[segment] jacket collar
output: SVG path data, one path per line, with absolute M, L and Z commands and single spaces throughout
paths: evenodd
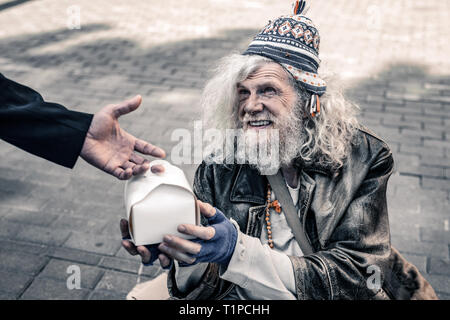
M 264 176 L 260 175 L 257 169 L 253 168 L 248 165 L 238 165 L 233 167 L 236 172 L 233 175 L 232 189 L 230 195 L 230 202 L 247 202 L 254 203 L 258 205 L 262 205 L 265 204 L 265 191 L 267 187 L 267 180 Z
M 266 201 L 267 179 L 266 177 L 259 174 L 258 170 L 246 164 L 247 165 L 242 165 L 226 166 L 230 170 L 234 170 L 231 193 L 230 194 L 230 202 L 250 202 L 259 205 L 263 205 Z M 304 162 L 300 159 L 297 159 L 294 164 L 298 169 L 303 171 L 301 181 L 304 183 L 312 184 L 314 181 L 308 173 L 317 173 L 331 177 L 338 172 L 329 166 L 311 162 Z

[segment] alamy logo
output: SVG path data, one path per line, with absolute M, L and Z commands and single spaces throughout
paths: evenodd
M 367 274 L 371 274 L 372 275 L 368 277 L 366 284 L 367 282 L 367 287 L 372 290 L 377 290 L 381 289 L 381 270 L 379 266 L 375 265 L 369 265 L 367 269 Z
M 67 268 L 66 273 L 70 275 L 69 276 L 66 281 L 66 285 L 69 290 L 77 289 L 81 289 L 81 271 L 79 266 L 77 265 L 71 265 Z
M 68 29 L 72 30 L 76 29 L 77 30 L 81 29 L 81 9 L 78 5 L 73 5 L 68 7 L 66 12 L 67 12 L 68 17 L 67 24 Z

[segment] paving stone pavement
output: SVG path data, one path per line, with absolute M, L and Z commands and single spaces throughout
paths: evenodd
M 143 106 L 135 112 L 121 119 L 121 125 L 135 135 L 164 147 L 169 152 L 176 142 L 170 139 L 174 128 L 193 128 L 193 120 L 199 119 L 198 99 L 209 69 L 219 58 L 235 50 L 242 51 L 255 33 L 269 20 L 290 10 L 290 1 L 196 0 L 182 2 L 173 0 L 136 1 L 101 0 L 93 1 L 42 0 L 38 1 L 0 1 L 0 72 L 39 91 L 49 101 L 54 101 L 76 110 L 93 113 L 103 106 L 139 94 L 143 95 Z M 450 165 L 450 115 L 449 1 L 388 0 L 316 0 L 309 13 L 321 32 L 322 71 L 329 70 L 338 76 L 348 96 L 361 106 L 361 121 L 388 142 L 394 154 L 395 172 L 390 181 L 388 192 L 392 243 L 420 269 L 443 299 L 450 299 L 449 221 Z M 136 282 L 140 259 L 128 255 L 120 248 L 119 219 L 124 216 L 123 183 L 92 168 L 81 160 L 70 170 L 51 164 L 1 141 L 0 146 L 0 299 L 123 299 Z M 68 267 L 78 265 L 82 274 L 81 290 L 69 290 L 66 285 Z M 162 271 L 157 267 L 145 269 L 142 280 L 151 279 Z M 183 165 L 191 182 L 196 165 Z M 73 14 L 79 10 L 81 29 L 71 29 L 76 21 Z

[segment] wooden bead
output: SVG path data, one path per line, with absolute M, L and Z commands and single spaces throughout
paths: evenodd
M 271 224 L 270 219 L 270 208 L 273 207 L 275 208 L 275 212 L 279 210 L 279 204 L 277 200 L 272 201 L 274 202 L 269 201 L 271 200 L 271 195 L 270 184 L 268 184 L 267 197 L 266 217 L 265 219 L 266 223 L 266 226 L 268 234 L 268 244 L 270 248 L 273 248 L 274 246 L 272 238 Z

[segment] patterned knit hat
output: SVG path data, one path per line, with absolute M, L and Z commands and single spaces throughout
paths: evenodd
M 306 1 L 296 1 L 294 4 L 294 14 L 280 17 L 263 28 L 250 44 L 248 48 L 243 54 L 246 55 L 254 54 L 266 57 L 282 65 L 297 80 L 298 84 L 305 88 L 310 94 L 321 96 L 326 90 L 326 84 L 324 80 L 320 79 L 317 73 L 320 64 L 319 53 L 319 47 L 320 39 L 318 30 L 310 19 L 300 14 L 305 11 Z

